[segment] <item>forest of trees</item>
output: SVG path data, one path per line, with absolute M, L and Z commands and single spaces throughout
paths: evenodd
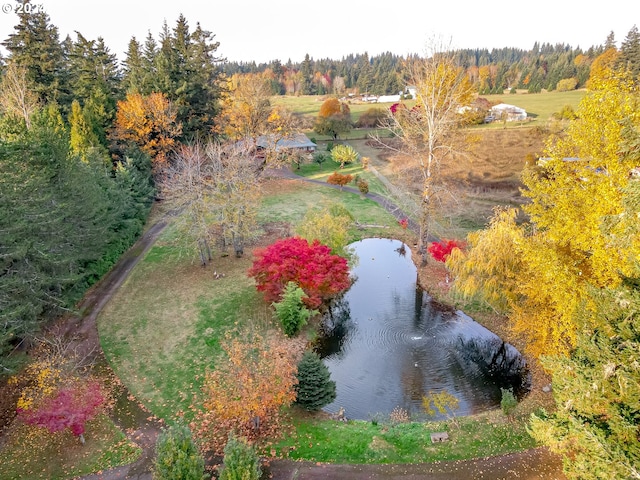
M 0 87 L 0 373 L 13 373 L 12 352 L 25 346 L 24 341 L 35 336 L 44 322 L 72 309 L 90 286 L 103 276 L 143 231 L 156 191 L 157 174 L 177 144 L 210 135 L 220 108 L 220 72 L 211 33 L 197 26 L 192 30 L 182 15 L 173 28 L 163 25 L 157 42 L 150 34 L 143 46 L 131 39 L 126 63 L 120 64 L 101 38 L 89 40 L 80 33 L 62 40 L 46 13 L 24 9 L 13 31 L 2 43 L 8 53 L 3 60 Z
M 544 90 L 585 88 L 590 72 L 591 62 L 606 50 L 615 46 L 615 38 L 610 34 L 603 44 L 584 50 L 564 44 L 535 44 L 530 51 L 512 48 L 488 49 L 468 49 L 456 51 L 454 56 L 457 64 L 464 68 L 469 78 L 476 86 L 480 94 L 502 93 L 509 89 L 522 89 L 532 93 L 538 93 Z M 312 60 L 308 54 L 302 63 L 282 63 L 279 59 L 268 63 L 225 63 L 222 68 L 226 74 L 267 72 L 271 79 L 274 94 L 293 95 L 335 94 L 342 95 L 348 92 L 364 94 L 368 93 L 377 95 L 396 94 L 405 89 L 404 70 L 409 59 L 388 52 L 371 58 L 366 52 L 362 54 L 350 54 L 339 60 L 331 59 Z M 622 43 L 620 51 L 637 76 L 638 72 L 638 47 L 640 40 L 635 26 Z

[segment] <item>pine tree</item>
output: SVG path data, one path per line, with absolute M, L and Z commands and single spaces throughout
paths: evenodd
M 9 61 L 27 69 L 28 80 L 32 82 L 40 100 L 44 103 L 57 101 L 62 83 L 64 67 L 62 47 L 59 40 L 57 27 L 51 24 L 49 16 L 39 9 L 29 9 L 25 7 L 22 12 L 18 14 L 19 21 L 14 30 L 2 44 L 9 51 Z M 30 4 L 29 0 L 25 0 L 24 5 Z
M 585 304 L 578 314 L 583 319 L 586 326 L 578 336 L 577 347 L 569 357 L 555 356 L 546 358 L 542 364 L 552 373 L 554 397 L 558 408 L 552 413 L 542 412 L 532 416 L 531 429 L 534 438 L 548 446 L 551 450 L 564 456 L 564 469 L 568 478 L 584 480 L 640 478 L 640 386 L 637 366 L 640 349 L 640 293 L 636 278 L 625 286 L 614 290 L 593 290 L 589 307 Z
M 300 70 L 302 78 L 302 83 L 300 89 L 300 93 L 303 95 L 310 95 L 315 94 L 312 80 L 313 78 L 313 64 L 309 54 L 306 54 Z
M 124 63 L 124 69 L 122 82 L 124 91 L 127 93 L 151 93 L 143 91 L 144 73 L 144 59 L 141 46 L 134 36 L 129 42 Z
M 637 26 L 634 25 L 625 38 L 621 45 L 620 52 L 621 54 L 619 59 L 623 66 L 629 70 L 636 82 L 640 82 L 640 33 L 638 30 Z
M 336 383 L 330 379 L 330 372 L 316 353 L 311 351 L 306 351 L 299 363 L 297 375 L 298 381 L 296 388 L 297 396 L 296 403 L 307 410 L 313 411 L 321 409 L 324 406 L 334 401 L 336 397 Z

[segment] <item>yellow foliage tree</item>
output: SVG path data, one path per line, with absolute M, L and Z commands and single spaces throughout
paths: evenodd
M 502 307 L 507 311 L 513 331 L 524 336 L 530 352 L 537 356 L 551 354 L 565 355 L 575 346 L 578 328 L 575 314 L 580 304 L 589 300 L 589 288 L 615 288 L 620 282 L 620 276 L 630 275 L 640 255 L 637 238 L 625 233 L 624 222 L 610 222 L 624 214 L 623 193 L 630 180 L 631 172 L 637 165 L 637 155 L 624 154 L 625 130 L 634 131 L 640 127 L 639 97 L 631 81 L 623 74 L 609 70 L 591 84 L 598 89 L 590 92 L 580 104 L 576 120 L 572 121 L 563 137 L 549 142 L 546 152 L 550 159 L 542 166 L 528 169 L 523 176 L 524 186 L 523 195 L 531 200 L 522 208 L 529 217 L 529 225 L 517 227 L 498 215 L 487 231 L 472 235 L 469 241 L 471 248 L 465 258 L 459 255 L 451 260 L 450 266 L 458 275 L 454 285 L 465 295 L 480 293 L 490 300 L 504 295 Z M 514 242 L 508 249 L 500 243 L 504 229 L 510 233 L 506 238 Z M 507 277 L 499 270 L 509 265 Z M 498 273 L 498 279 L 489 278 Z M 491 250 L 492 241 L 497 248 Z
M 262 167 L 269 165 L 274 166 L 279 161 L 286 160 L 286 156 L 276 155 L 276 145 L 280 140 L 294 136 L 298 131 L 295 118 L 291 112 L 284 107 L 272 105 L 270 101 L 272 76 L 268 72 L 251 74 L 235 75 L 230 78 L 227 85 L 227 93 L 223 100 L 223 107 L 220 117 L 221 133 L 233 140 L 242 140 L 249 143 L 255 148 L 259 139 L 264 150 L 264 161 Z
M 353 224 L 354 218 L 347 209 L 341 204 L 328 204 L 322 208 L 308 210 L 296 231 L 301 237 L 307 239 L 310 243 L 316 240 L 330 248 L 333 254 L 349 257 L 349 253 L 345 250 L 349 237 L 349 227 Z
M 244 338 L 227 338 L 222 346 L 225 355 L 206 376 L 203 387 L 204 409 L 198 415 L 192 429 L 212 450 L 219 450 L 224 446 L 230 432 L 252 439 L 277 435 L 281 427 L 281 408 L 295 402 L 296 396 L 295 392 L 298 352 L 292 341 L 274 333 L 267 335 L 254 333 Z
M 177 110 L 162 93 L 152 93 L 146 96 L 136 93 L 128 93 L 126 99 L 118 102 L 115 125 L 112 137 L 116 142 L 132 143 L 138 146 L 141 150 L 150 155 L 155 172 L 166 166 L 169 154 L 176 145 L 176 138 L 182 133 L 182 127 L 177 121 Z
M 478 296 L 495 310 L 501 313 L 508 312 L 520 297 L 518 291 L 519 273 L 523 267 L 518 251 L 524 237 L 524 231 L 516 223 L 517 209 L 497 209 L 487 229 L 471 233 L 467 236 L 467 254 L 460 249 L 453 249 L 445 262 L 455 278 L 455 289 L 458 293 L 468 297 Z

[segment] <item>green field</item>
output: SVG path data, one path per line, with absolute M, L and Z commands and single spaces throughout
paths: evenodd
M 532 119 L 526 124 L 535 125 L 544 124 L 552 115 L 566 105 L 570 105 L 575 110 L 587 91 L 581 90 L 565 92 L 544 92 L 536 94 L 525 93 L 494 95 L 482 95 L 493 104 L 504 103 L 512 104 L 525 109 Z M 315 119 L 323 102 L 329 96 L 274 96 L 271 100 L 274 105 L 281 105 L 300 115 Z M 382 108 L 387 110 L 393 103 L 353 103 L 349 103 L 353 122 L 357 121 L 361 114 L 370 108 Z M 482 126 L 486 129 L 498 126 L 502 129 L 502 124 L 496 121 L 493 125 L 489 124 Z M 516 121 L 511 126 L 517 126 Z M 359 137 L 346 137 L 350 139 Z
M 586 92 L 585 90 L 576 90 L 568 92 L 545 92 L 537 94 L 530 94 L 526 93 L 516 94 L 490 95 L 483 96 L 483 98 L 487 98 L 492 104 L 505 103 L 514 105 L 523 108 L 527 111 L 528 116 L 533 117 L 533 124 L 546 122 L 554 113 L 559 111 L 564 105 L 570 105 L 575 111 Z M 497 121 L 496 124 L 501 124 Z

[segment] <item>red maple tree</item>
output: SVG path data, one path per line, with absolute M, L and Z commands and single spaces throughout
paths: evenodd
M 255 261 L 247 274 L 256 280 L 256 288 L 264 293 L 266 301 L 270 302 L 279 301 L 285 286 L 289 281 L 294 282 L 306 293 L 303 302 L 310 308 L 317 308 L 325 301 L 349 288 L 351 283 L 346 259 L 340 256 L 331 254 L 329 247 L 321 244 L 316 240 L 311 244 L 305 239 L 298 237 L 292 237 L 277 241 L 264 249 L 257 249 L 254 253 Z
M 430 243 L 427 249 L 428 251 L 434 259 L 441 262 L 445 262 L 448 257 L 451 253 L 454 248 L 462 249 L 464 247 L 464 243 L 456 240 L 446 240 L 444 239 L 439 242 L 434 242 Z
M 53 433 L 69 428 L 74 435 L 78 436 L 84 445 L 85 424 L 100 412 L 100 407 L 106 402 L 99 383 L 94 381 L 82 386 L 77 385 L 60 388 L 55 394 L 43 400 L 36 408 L 25 410 L 19 410 L 18 413 L 25 423 L 44 427 Z

